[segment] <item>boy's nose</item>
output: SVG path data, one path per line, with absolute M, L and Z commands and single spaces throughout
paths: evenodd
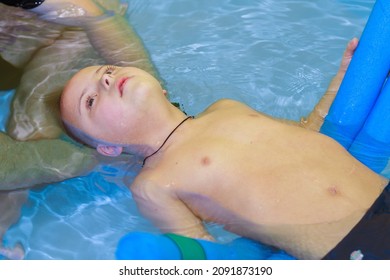
M 101 79 L 101 84 L 105 89 L 109 90 L 112 85 L 114 84 L 114 80 L 112 76 L 109 74 L 104 74 Z

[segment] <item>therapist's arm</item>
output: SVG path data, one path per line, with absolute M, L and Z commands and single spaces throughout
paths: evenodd
M 132 66 L 140 68 L 159 78 L 158 74 L 142 41 L 132 26 L 129 24 L 128 20 L 119 13 L 123 13 L 123 8 L 118 0 L 106 1 L 100 1 L 100 4 L 91 0 L 45 0 L 41 5 L 31 11 L 41 14 L 43 19 L 45 19 L 60 23 L 82 27 L 86 32 L 91 43 L 100 56 L 105 60 L 107 64 L 114 64 L 120 66 Z
M 60 181 L 73 177 L 87 174 L 93 168 L 97 165 L 98 161 L 95 154 L 92 149 L 82 148 L 61 139 L 53 139 L 30 141 L 18 141 L 14 140 L 5 134 L 0 132 L 0 191 L 7 191 L 43 185 Z

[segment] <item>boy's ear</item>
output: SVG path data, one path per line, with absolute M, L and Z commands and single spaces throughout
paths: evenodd
M 115 157 L 120 155 L 122 153 L 123 149 L 122 147 L 118 146 L 113 146 L 101 145 L 99 144 L 96 149 L 99 153 L 105 156 Z

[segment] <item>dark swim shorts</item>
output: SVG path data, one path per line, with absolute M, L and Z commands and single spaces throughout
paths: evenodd
M 20 7 L 24 9 L 30 9 L 35 8 L 42 4 L 45 1 L 43 0 L 5 0 L 1 0 L 1 3 L 11 6 Z
M 364 259 L 379 260 L 390 259 L 390 182 L 389 184 L 359 222 L 340 243 L 325 256 L 324 259 L 332 260 L 353 259 Z

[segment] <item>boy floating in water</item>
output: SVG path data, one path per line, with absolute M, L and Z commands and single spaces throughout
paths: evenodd
M 306 259 L 318 259 L 326 257 L 344 238 L 348 240 L 359 234 L 352 230 L 356 225 L 364 227 L 365 215 L 373 204 L 389 194 L 385 191 L 388 180 L 372 171 L 357 160 L 334 140 L 317 132 L 338 88 L 357 44 L 357 40 L 352 40 L 346 49 L 340 69 L 324 97 L 308 119 L 299 124 L 269 117 L 241 103 L 231 100 L 221 100 L 213 104 L 196 117 L 189 117 L 172 105 L 165 96 L 165 92 L 158 81 L 145 71 L 133 67 L 93 66 L 82 70 L 71 79 L 62 94 L 61 111 L 64 123 L 76 138 L 94 147 L 102 154 L 109 156 L 119 156 L 123 151 L 140 156 L 143 168 L 130 187 L 134 197 L 142 213 L 149 218 L 164 232 L 171 232 L 195 238 L 212 239 L 203 226 L 203 220 L 221 224 L 234 233 L 278 247 L 299 258 Z

